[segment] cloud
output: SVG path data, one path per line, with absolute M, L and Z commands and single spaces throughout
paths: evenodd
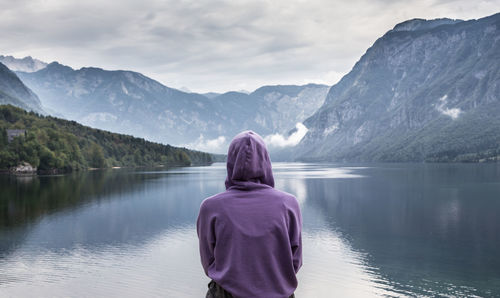
M 286 137 L 280 134 L 275 134 L 269 135 L 264 137 L 264 141 L 265 141 L 268 147 L 278 147 L 280 148 L 294 146 L 298 144 L 306 134 L 308 130 L 306 126 L 301 123 L 296 123 L 296 131 L 291 134 L 290 136 Z
M 452 108 L 450 109 L 445 107 L 445 106 L 447 103 L 447 95 L 442 96 L 444 97 L 439 98 L 439 102 L 436 106 L 436 109 L 441 113 L 444 115 L 451 117 L 453 120 L 457 119 L 462 112 L 459 108 Z
M 191 143 L 185 145 L 181 145 L 181 147 L 184 147 L 196 150 L 213 153 L 226 153 L 228 144 L 226 142 L 226 137 L 224 136 L 220 136 L 214 139 L 207 139 L 202 135 L 200 135 L 198 139 L 195 141 Z
M 439 0 L 410 0 L 406 1 L 370 0 L 333 1 L 329 0 L 251 0 L 233 1 L 227 0 L 193 1 L 161 0 L 84 1 L 66 0 L 0 0 L 0 54 L 21 57 L 31 55 L 49 63 L 55 60 L 73 67 L 94 66 L 109 69 L 128 69 L 138 71 L 174 88 L 186 87 L 196 92 L 219 92 L 242 89 L 251 90 L 266 84 L 303 84 L 305 79 L 320 83 L 333 84 L 348 71 L 373 42 L 398 23 L 411 18 L 478 18 L 498 12 L 500 0 L 457 1 Z
M 453 119 L 457 119 L 462 111 L 461 110 L 456 108 L 451 108 L 453 109 L 445 109 L 441 111 L 443 114 L 448 116 L 452 118 Z

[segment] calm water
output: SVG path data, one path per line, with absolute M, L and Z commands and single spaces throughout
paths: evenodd
M 438 164 L 326 165 L 294 164 L 274 164 L 276 187 L 296 195 L 301 205 L 304 221 L 303 237 L 304 264 L 299 274 L 298 297 L 434 296 L 500 296 L 500 164 Z M 207 167 L 180 168 L 168 170 L 118 170 L 89 172 L 66 176 L 24 177 L 0 176 L 0 297 L 7 297 L 152 297 L 204 297 L 208 280 L 203 274 L 198 255 L 195 222 L 200 202 L 206 197 L 224 190 L 225 169 L 223 163 Z

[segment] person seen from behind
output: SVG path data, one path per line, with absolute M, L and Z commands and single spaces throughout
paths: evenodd
M 225 181 L 226 191 L 207 198 L 201 203 L 197 224 L 201 262 L 206 275 L 211 279 L 206 297 L 211 298 L 227 297 L 244 298 L 284 298 L 293 297 L 298 284 L 296 274 L 302 265 L 302 246 L 301 235 L 302 219 L 297 199 L 292 195 L 275 189 L 270 158 L 263 139 L 257 134 L 251 131 L 246 131 L 237 135 L 229 146 L 227 160 L 227 177 Z

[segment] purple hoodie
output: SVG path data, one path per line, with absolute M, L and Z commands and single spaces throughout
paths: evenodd
M 270 159 L 263 139 L 257 134 L 251 131 L 245 131 L 235 137 L 229 147 L 227 161 L 226 191 L 205 199 L 201 204 L 197 225 L 201 263 L 207 275 L 235 297 L 287 298 L 294 292 L 297 286 L 296 274 L 302 264 L 301 226 L 302 222 L 299 206 L 295 197 L 290 194 L 274 189 L 274 181 Z

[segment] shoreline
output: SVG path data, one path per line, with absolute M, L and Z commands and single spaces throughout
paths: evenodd
M 9 169 L 0 169 L 0 175 L 7 175 L 23 177 L 24 176 L 52 176 L 68 174 L 79 172 L 90 171 L 114 170 L 125 169 L 153 168 L 168 168 L 185 167 L 208 166 L 212 165 L 214 162 L 209 163 L 196 163 L 188 165 L 177 164 L 169 165 L 156 165 L 134 166 L 117 166 L 102 168 L 86 168 L 71 170 L 58 169 L 42 170 L 38 170 L 30 172 L 16 172 Z

